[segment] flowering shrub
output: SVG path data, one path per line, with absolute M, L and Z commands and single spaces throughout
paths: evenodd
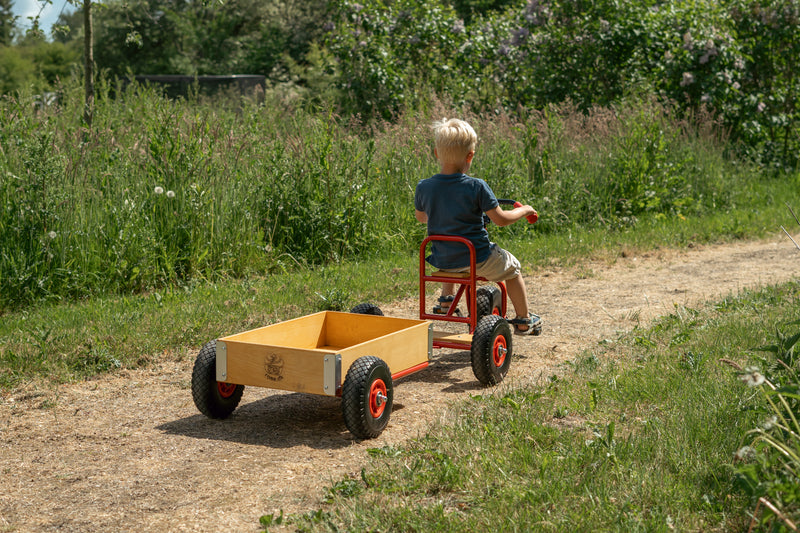
M 453 61 L 465 39 L 463 21 L 457 19 L 455 12 L 438 2 L 422 2 L 415 0 L 401 0 L 386 8 L 380 0 L 364 0 L 364 4 L 347 1 L 341 2 L 332 22 L 326 26 L 329 30 L 327 45 L 339 61 L 342 74 L 339 82 L 344 95 L 343 104 L 347 110 L 368 116 L 393 117 L 404 107 L 415 102 L 415 90 L 433 90 L 441 94 L 454 92 L 449 86 L 453 81 L 450 76 L 457 75 Z
M 535 0 L 463 19 L 443 1 L 404 0 L 387 5 L 377 0 L 365 0 L 361 4 L 343 0 L 327 27 L 327 45 L 339 63 L 344 109 L 369 116 L 394 117 L 401 109 L 417 107 L 432 95 L 479 110 L 504 108 L 513 111 L 523 107 L 538 109 L 569 100 L 585 110 L 597 105 L 609 105 L 639 90 L 653 92 L 689 111 L 710 109 L 753 156 L 793 167 L 798 159 L 797 111 L 798 87 L 795 77 L 800 59 L 800 9 L 798 0 L 634 2 L 573 0 L 564 2 Z

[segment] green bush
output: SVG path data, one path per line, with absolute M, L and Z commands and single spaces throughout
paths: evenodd
M 797 162 L 797 89 L 795 79 L 800 9 L 797 0 L 725 1 L 628 2 L 598 1 L 549 2 L 534 0 L 499 11 L 488 7 L 484 13 L 473 12 L 465 21 L 443 2 L 401 1 L 386 5 L 378 0 L 362 3 L 340 2 L 325 42 L 338 61 L 343 110 L 368 116 L 395 117 L 403 109 L 424 105 L 432 95 L 479 110 L 543 109 L 548 105 L 571 101 L 584 111 L 592 107 L 615 105 L 641 90 L 659 95 L 663 102 L 674 102 L 689 115 L 706 108 L 723 123 L 743 152 L 760 161 L 793 169 Z
M 0 94 L 7 94 L 33 84 L 35 80 L 35 72 L 34 65 L 26 59 L 18 48 L 0 45 Z

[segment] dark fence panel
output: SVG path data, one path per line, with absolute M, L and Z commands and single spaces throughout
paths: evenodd
M 155 84 L 161 86 L 167 96 L 174 98 L 188 96 L 193 90 L 205 95 L 212 95 L 227 91 L 237 93 L 242 96 L 251 96 L 262 97 L 266 88 L 266 77 L 262 75 L 204 75 L 200 76 L 180 75 L 136 75 L 135 81 L 142 84 Z

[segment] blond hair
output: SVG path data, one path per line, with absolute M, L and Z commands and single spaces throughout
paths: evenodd
M 463 162 L 469 153 L 475 150 L 477 143 L 477 136 L 470 124 L 462 120 L 453 118 L 454 119 L 443 119 L 433 124 L 435 147 L 440 161 L 444 163 L 450 163 L 457 164 Z

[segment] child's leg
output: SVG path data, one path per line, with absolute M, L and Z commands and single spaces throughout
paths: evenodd
M 528 308 L 526 287 L 525 286 L 524 281 L 521 275 L 517 275 L 517 276 L 505 282 L 509 297 L 514 307 L 518 319 L 519 317 L 524 318 L 528 316 Z
M 506 285 L 508 295 L 511 300 L 515 310 L 516 316 L 511 322 L 521 334 L 522 333 L 537 335 L 541 334 L 542 323 L 540 318 L 533 314 L 529 313 L 526 288 L 522 276 L 519 275 L 514 278 L 507 280 Z
M 433 314 L 447 314 L 454 300 L 455 287 L 454 283 L 446 282 L 442 284 L 442 290 L 441 295 L 438 299 L 438 303 L 433 306 Z M 456 313 L 458 313 L 458 309 L 456 309 Z
M 542 319 L 529 311 L 526 287 L 520 272 L 521 268 L 519 261 L 509 252 L 495 245 L 492 249 L 489 258 L 477 267 L 477 274 L 491 280 L 505 280 L 508 296 L 511 301 L 516 313 L 516 318 L 509 321 L 518 332 L 537 335 L 541 333 Z
M 446 314 L 450 307 L 453 301 L 453 296 L 455 293 L 455 287 L 454 283 L 448 282 L 442 284 L 442 288 L 441 295 L 438 299 L 438 304 L 434 308 L 434 313 L 439 314 Z
M 448 282 L 442 284 L 442 289 L 441 296 L 444 297 L 448 296 L 456 294 L 455 293 L 455 287 L 454 283 Z

